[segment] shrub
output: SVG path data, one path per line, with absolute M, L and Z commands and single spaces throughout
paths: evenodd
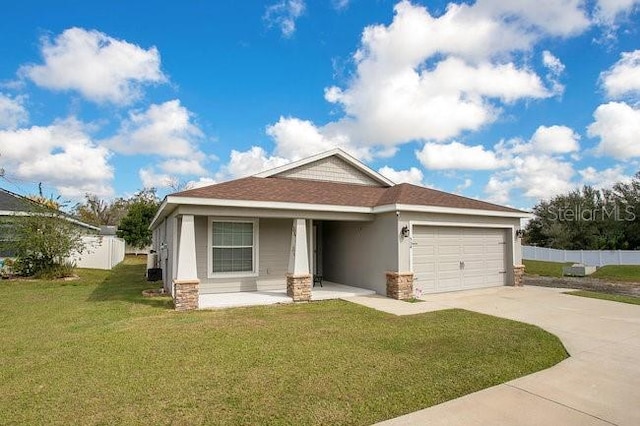
M 16 261 L 14 267 L 14 272 L 19 275 L 26 276 L 48 276 L 55 277 L 64 276 L 74 269 L 68 260 L 72 254 L 80 254 L 84 251 L 85 245 L 82 239 L 83 232 L 67 219 L 57 215 L 43 213 L 30 216 L 15 217 L 13 221 L 16 253 Z

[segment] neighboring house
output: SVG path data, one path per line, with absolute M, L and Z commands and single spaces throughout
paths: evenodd
M 13 228 L 12 222 L 16 217 L 25 216 L 47 213 L 59 215 L 77 226 L 88 233 L 94 234 L 100 231 L 100 228 L 94 226 L 77 220 L 62 212 L 47 209 L 41 205 L 27 198 L 4 189 L 0 188 L 0 257 L 12 257 L 14 254 L 11 243 L 14 239 L 12 228 Z
M 249 177 L 172 194 L 166 197 L 152 223 L 153 243 L 163 275 L 165 289 L 173 295 L 177 309 L 197 309 L 199 295 L 249 291 L 285 291 L 294 300 L 310 300 L 314 275 L 331 282 L 369 289 L 390 297 L 402 299 L 412 297 L 415 292 L 430 293 L 508 285 L 520 282 L 523 271 L 519 233 L 520 219 L 531 215 L 518 210 L 406 183 L 397 185 L 339 149 L 335 149 Z

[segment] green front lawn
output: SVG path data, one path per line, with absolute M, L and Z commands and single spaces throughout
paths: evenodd
M 1 281 L 0 325 L 0 424 L 354 424 L 369 424 L 410 412 L 555 365 L 568 355 L 557 338 L 537 327 L 461 310 L 450 310 L 403 317 L 397 317 L 342 301 L 181 313 L 171 310 L 169 298 L 142 298 L 141 290 L 154 287 L 143 280 L 144 260 L 129 259 L 112 272 L 80 270 L 81 280 L 67 282 Z
M 564 293 L 570 295 L 586 297 L 604 300 L 608 300 L 618 302 L 631 304 L 640 305 L 640 297 L 625 295 L 620 295 L 591 291 L 581 291 L 572 291 Z

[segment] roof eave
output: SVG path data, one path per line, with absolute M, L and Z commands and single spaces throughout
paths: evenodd
M 475 209 L 448 207 L 423 205 L 403 204 L 388 204 L 386 205 L 377 206 L 372 209 L 372 213 L 403 212 L 430 213 L 437 213 L 463 215 L 515 218 L 534 218 L 533 214 L 525 212 L 517 212 L 481 209 Z

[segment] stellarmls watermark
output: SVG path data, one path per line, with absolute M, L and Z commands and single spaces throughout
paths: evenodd
M 633 206 L 627 206 L 623 209 L 618 206 L 589 208 L 579 205 L 565 207 L 549 206 L 547 210 L 550 219 L 554 221 L 563 221 L 567 222 L 572 221 L 605 221 L 609 220 L 618 221 L 632 221 L 636 220 L 636 215 Z

